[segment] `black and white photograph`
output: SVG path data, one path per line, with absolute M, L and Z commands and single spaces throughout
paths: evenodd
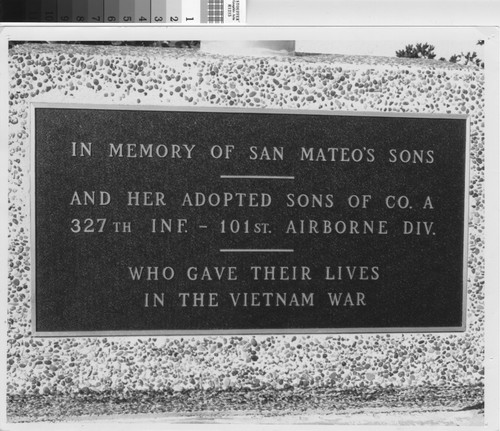
M 186 28 L 134 38 L 130 31 L 67 28 L 6 27 L 2 39 L 8 71 L 3 83 L 6 167 L 5 275 L 3 309 L 5 429 L 43 429 L 60 425 L 70 429 L 126 429 L 222 426 L 258 429 L 264 426 L 338 427 L 397 426 L 497 429 L 498 393 L 498 268 L 491 267 L 497 248 L 497 197 L 489 195 L 498 167 L 498 28 L 257 28 Z

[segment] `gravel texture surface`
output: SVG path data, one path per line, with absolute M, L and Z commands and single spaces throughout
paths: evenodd
M 110 415 L 132 415 L 145 414 L 157 416 L 167 413 L 175 415 L 190 416 L 194 414 L 207 418 L 215 416 L 251 415 L 267 417 L 297 415 L 337 414 L 348 413 L 352 415 L 370 410 L 402 412 L 451 411 L 482 410 L 481 402 L 484 388 L 476 386 L 464 388 L 451 388 L 433 387 L 401 389 L 396 388 L 380 389 L 361 388 L 349 391 L 341 391 L 328 387 L 292 387 L 278 391 L 272 388 L 262 388 L 254 390 L 190 390 L 179 392 L 168 391 L 154 392 L 134 391 L 119 395 L 111 391 L 98 393 L 87 390 L 71 396 L 60 395 L 38 396 L 12 396 L 9 400 L 8 416 L 15 422 L 27 422 L 34 420 L 55 421 L 81 417 L 89 418 Z
M 162 408 L 202 410 L 206 408 L 231 409 L 236 405 L 254 409 L 261 405 L 286 411 L 300 405 L 324 408 L 335 398 L 337 405 L 344 405 L 342 390 L 360 394 L 360 403 L 385 402 L 389 407 L 404 403 L 407 395 L 418 406 L 420 393 L 425 398 L 426 391 L 457 394 L 456 406 L 479 401 L 482 397 L 484 346 L 484 193 L 484 78 L 482 70 L 438 61 L 336 56 L 257 58 L 209 55 L 189 50 L 167 50 L 159 48 L 104 47 L 77 45 L 17 45 L 10 51 L 9 173 L 8 384 L 10 417 L 24 416 L 28 405 L 37 407 L 29 414 L 32 419 L 56 418 L 73 411 L 76 398 L 96 411 L 120 411 L 120 396 L 125 398 L 124 406 L 137 405 L 137 410 Z M 33 101 L 92 103 L 96 104 L 218 106 L 359 111 L 465 114 L 470 116 L 470 178 L 467 330 L 463 333 L 447 334 L 284 335 L 277 336 L 52 338 L 34 338 L 31 333 L 30 227 L 29 218 L 30 123 L 29 103 Z M 447 407 L 447 398 L 438 396 L 435 402 Z M 383 394 L 371 401 L 368 394 Z

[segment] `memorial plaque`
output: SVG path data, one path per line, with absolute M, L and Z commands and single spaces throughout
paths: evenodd
M 34 307 L 33 325 L 36 335 L 336 332 L 464 331 L 468 170 L 468 123 L 465 116 L 337 113 L 324 111 L 292 111 L 195 108 L 174 108 L 43 105 L 33 106 L 32 204 Z

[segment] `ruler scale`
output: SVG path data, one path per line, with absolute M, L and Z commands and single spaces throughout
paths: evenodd
M 120 0 L 105 0 L 104 5 L 104 17 L 105 23 L 117 23 L 119 20 L 119 6 Z
M 182 23 L 184 24 L 201 23 L 200 8 L 200 0 L 182 0 Z
M 232 24 L 245 23 L 246 17 L 246 0 L 24 0 L 24 22 L 99 23 L 107 24 L 132 23 L 138 23 L 145 24 L 150 23 L 168 25 L 217 24 Z M 18 16 L 5 16 L 0 17 L 7 22 Z
M 135 6 L 134 1 L 136 0 L 120 0 L 119 5 L 119 22 L 127 23 L 131 23 L 134 22 L 135 18 Z
M 208 22 L 218 24 L 224 22 L 224 0 L 208 0 Z
M 138 23 L 146 23 L 151 22 L 151 3 L 147 1 L 136 1 L 134 6 L 135 22 Z
M 166 11 L 167 5 L 166 0 L 151 0 L 151 22 L 157 24 L 162 24 L 166 23 L 167 16 L 166 15 Z
M 168 0 L 167 3 L 167 24 L 178 24 L 182 23 L 182 0 Z
M 26 16 L 25 18 L 27 22 L 41 22 L 41 9 L 42 5 L 40 0 L 26 0 Z
M 208 0 L 200 0 L 200 22 L 203 24 L 208 23 Z
M 56 22 L 57 20 L 57 0 L 42 0 L 41 5 L 41 20 L 44 22 Z
M 57 0 L 57 21 L 63 23 L 73 22 L 72 21 L 72 15 L 73 17 L 72 8 L 72 0 Z
M 104 22 L 104 0 L 88 0 L 88 10 L 89 22 L 94 23 L 100 23 Z
M 88 2 L 79 0 L 73 0 L 72 3 L 72 15 L 73 17 L 72 21 L 78 23 L 84 23 L 88 21 Z

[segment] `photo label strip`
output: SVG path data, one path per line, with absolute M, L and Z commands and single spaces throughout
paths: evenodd
M 115 24 L 140 23 L 145 24 L 150 23 L 167 25 L 232 24 L 244 24 L 246 20 L 246 0 L 24 0 L 24 21 L 29 22 L 92 23 Z M 4 21 L 18 21 L 15 16 L 9 16 L 8 9 L 2 19 Z

